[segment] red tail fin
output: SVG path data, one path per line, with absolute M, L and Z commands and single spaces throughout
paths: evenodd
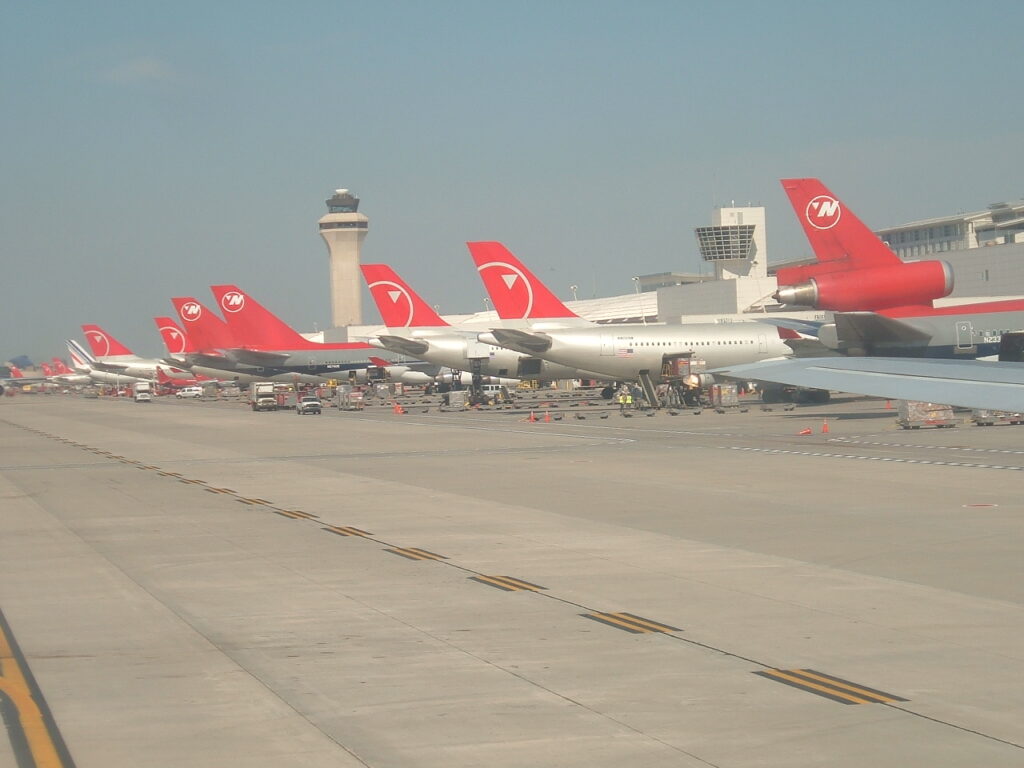
M 17 379 L 24 378 L 24 374 L 18 367 L 13 365 L 8 365 L 11 375 L 11 377 Z
M 798 304 L 839 311 L 875 310 L 907 305 L 931 305 L 932 300 L 949 294 L 953 287 L 952 270 L 943 261 L 903 262 L 817 179 L 785 179 L 781 181 L 818 261 L 813 264 L 778 269 L 776 275 L 779 287 L 776 298 L 786 304 Z
M 48 378 L 52 377 L 56 374 L 51 367 L 46 363 L 40 363 L 40 368 L 43 372 L 44 376 Z
M 73 373 L 67 366 L 64 361 L 59 358 L 54 357 L 52 360 L 54 370 L 56 371 L 58 375 L 64 375 Z
M 214 312 L 191 297 L 180 297 L 171 299 L 188 338 L 195 351 L 206 352 L 231 348 L 238 346 L 226 323 Z
M 370 264 L 360 266 L 365 279 L 385 325 L 390 328 L 435 327 L 449 325 L 386 264 Z
M 154 320 L 168 353 L 172 355 L 182 355 L 192 353 L 196 351 L 189 336 L 169 317 L 158 317 Z
M 156 365 L 157 383 L 165 385 L 170 384 L 175 381 L 163 371 L 162 367 Z
M 531 319 L 573 318 L 578 316 L 570 310 L 502 244 L 497 242 L 469 242 L 468 246 L 481 278 L 499 316 L 502 320 Z
M 260 347 L 266 349 L 306 349 L 310 342 L 247 294 L 234 285 L 210 286 L 213 293 L 236 342 L 245 346 Z
M 119 342 L 97 325 L 82 325 L 81 327 L 90 346 L 92 354 L 97 358 L 112 356 L 125 356 L 134 354 L 126 346 Z
M 897 255 L 882 241 L 818 179 L 782 179 L 781 183 L 819 262 L 842 261 L 836 268 L 846 269 L 885 266 L 902 263 Z

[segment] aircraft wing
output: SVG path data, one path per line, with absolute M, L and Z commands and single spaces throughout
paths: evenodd
M 412 357 L 417 358 L 428 351 L 430 347 L 428 343 L 397 336 L 385 335 L 376 337 L 382 346 L 387 350 Z
M 91 364 L 94 369 L 110 373 L 122 373 L 126 370 L 131 367 L 131 364 L 118 362 L 98 361 Z
M 233 348 L 228 351 L 231 357 L 243 364 L 258 367 L 278 367 L 286 364 L 291 355 L 287 353 L 267 351 L 261 351 L 242 348 Z
M 550 349 L 552 343 L 551 338 L 544 334 L 535 334 L 513 329 L 492 329 L 491 333 L 500 346 L 527 354 L 542 354 Z
M 792 359 L 740 365 L 711 372 L 729 377 L 774 382 L 797 386 L 834 390 L 881 397 L 938 403 L 971 408 L 1018 412 L 1024 412 L 1024 363 L 912 358 L 841 357 Z

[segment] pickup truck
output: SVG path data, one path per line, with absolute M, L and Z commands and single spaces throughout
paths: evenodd
M 311 414 L 322 415 L 322 404 L 320 399 L 315 396 L 303 396 L 296 402 L 296 412 L 298 415 Z

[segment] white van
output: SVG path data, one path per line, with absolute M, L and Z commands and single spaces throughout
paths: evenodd
M 199 386 L 189 386 L 178 389 L 175 396 L 180 399 L 183 398 L 199 398 L 203 396 L 203 388 Z

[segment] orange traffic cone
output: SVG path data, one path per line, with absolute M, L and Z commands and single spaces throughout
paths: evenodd
M 535 414 L 532 410 L 527 421 L 532 423 L 537 421 Z
M 827 419 L 824 419 L 823 420 L 821 431 L 822 434 L 828 434 L 829 432 L 829 426 L 828 424 Z
M 393 412 L 394 414 L 399 415 L 404 414 L 405 412 L 401 405 L 396 402 L 394 405 Z
M 885 409 L 889 410 L 893 409 L 892 408 L 891 400 L 886 399 Z
M 546 423 L 550 423 L 551 421 L 551 417 L 549 412 L 545 410 L 544 421 Z
M 797 434 L 802 436 L 806 435 L 810 435 L 813 434 L 813 430 L 810 428 L 806 428 L 797 433 Z

